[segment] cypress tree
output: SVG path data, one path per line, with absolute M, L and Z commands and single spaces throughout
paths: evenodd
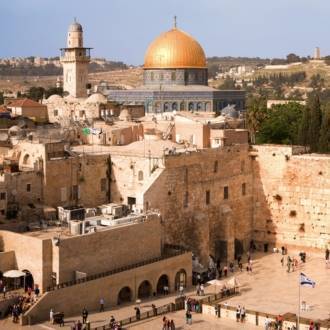
M 327 103 L 322 115 L 322 120 L 320 132 L 319 145 L 319 151 L 323 153 L 326 153 L 330 151 L 330 103 Z
M 308 105 L 310 108 L 310 122 L 308 136 L 309 134 L 309 141 L 310 147 L 312 152 L 317 152 L 318 150 L 319 145 L 320 131 L 322 119 L 322 114 L 320 102 L 319 98 L 317 94 L 313 94 L 310 99 L 308 103 Z
M 310 141 L 309 140 L 309 136 L 310 116 L 310 108 L 307 106 L 305 106 L 302 117 L 299 127 L 298 134 L 298 143 L 301 145 L 305 146 L 305 147 L 309 145 Z

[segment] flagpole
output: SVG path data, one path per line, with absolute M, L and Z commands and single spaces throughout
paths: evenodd
M 300 277 L 300 273 L 298 273 L 298 280 L 299 292 L 298 296 L 299 301 L 298 310 L 297 325 L 297 330 L 301 329 L 300 328 L 300 317 L 301 301 L 301 288 Z

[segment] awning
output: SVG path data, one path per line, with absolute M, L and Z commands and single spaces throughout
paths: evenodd
M 3 273 L 3 275 L 4 277 L 9 278 L 18 278 L 24 276 L 26 276 L 26 273 L 22 271 L 18 270 L 10 270 Z

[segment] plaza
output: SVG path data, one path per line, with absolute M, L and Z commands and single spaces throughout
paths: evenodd
M 307 260 L 305 264 L 300 262 L 298 267 L 295 271 L 288 273 L 286 265 L 287 256 L 298 258 L 299 251 L 290 251 L 284 256 L 285 262 L 283 267 L 281 263 L 282 254 L 278 253 L 263 253 L 259 252 L 252 254 L 252 260 L 253 268 L 252 273 L 247 273 L 243 266 L 243 273 L 236 269 L 233 275 L 220 279 L 225 283 L 235 276 L 240 286 L 240 294 L 220 302 L 223 306 L 226 302 L 230 306 L 243 306 L 248 310 L 267 313 L 275 315 L 290 313 L 296 314 L 298 309 L 298 277 L 301 271 L 316 282 L 315 288 L 301 287 L 301 301 L 305 301 L 307 307 L 305 311 L 301 311 L 301 317 L 313 320 L 323 320 L 329 318 L 330 302 L 330 297 L 324 293 L 330 285 L 330 269 L 326 268 L 323 254 L 307 254 Z M 125 305 L 120 308 L 107 308 L 107 302 L 105 302 L 105 312 L 97 312 L 99 306 L 95 306 L 95 311 L 90 310 L 89 320 L 91 324 L 91 328 L 100 327 L 109 323 L 109 319 L 113 315 L 118 321 L 135 315 L 134 306 L 140 306 L 141 313 L 152 310 L 151 305 L 162 306 L 174 301 L 177 295 L 173 294 L 168 296 L 143 300 L 138 305 L 134 304 Z M 221 328 L 230 329 L 241 329 L 243 325 L 227 318 L 219 318 L 209 315 L 193 313 L 193 322 L 192 326 L 185 325 L 185 310 L 164 314 L 169 319 L 173 319 L 177 327 L 181 329 L 217 329 Z M 127 326 L 128 329 L 154 329 L 161 328 L 163 315 L 152 318 Z M 31 329 L 58 329 L 58 326 L 46 322 L 40 325 L 31 326 Z M 219 292 L 219 286 L 207 285 L 205 289 L 205 296 Z M 75 320 L 81 319 L 81 314 L 70 318 L 65 318 L 65 329 L 69 329 Z M 243 329 L 259 329 L 263 324 L 258 327 L 246 322 Z M 11 329 L 11 321 L 8 319 L 0 322 L 0 326 L 6 324 L 6 328 Z M 195 290 L 189 290 L 186 295 L 193 298 L 197 298 Z

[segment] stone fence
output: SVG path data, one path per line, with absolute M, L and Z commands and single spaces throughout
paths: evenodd
M 220 318 L 226 318 L 236 320 L 236 307 L 223 304 L 219 303 L 204 303 L 202 306 L 202 313 L 205 314 Z M 246 322 L 258 326 L 264 327 L 265 321 L 267 317 L 274 325 L 278 315 L 267 313 L 246 309 L 246 314 L 244 322 Z M 299 324 L 299 330 L 309 330 L 310 323 L 312 320 L 314 324 L 319 326 L 319 330 L 326 330 L 330 329 L 330 320 L 317 320 L 317 321 L 301 317 Z M 287 313 L 281 316 L 283 317 L 283 329 L 297 329 L 297 318 L 296 314 L 291 313 Z

